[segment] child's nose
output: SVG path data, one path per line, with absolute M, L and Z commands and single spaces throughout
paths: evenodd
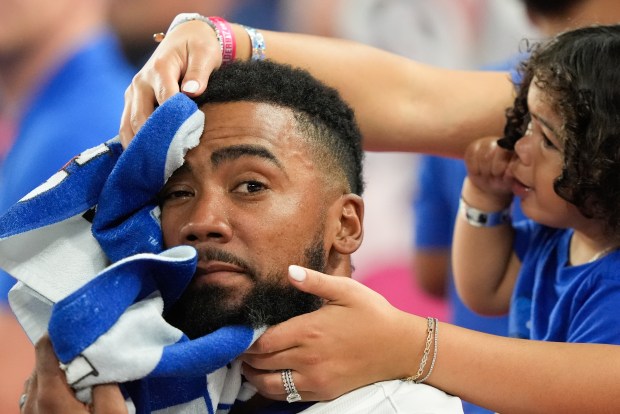
M 517 156 L 520 162 L 525 165 L 529 165 L 531 161 L 531 156 L 532 136 L 527 133 L 515 143 L 514 149 Z

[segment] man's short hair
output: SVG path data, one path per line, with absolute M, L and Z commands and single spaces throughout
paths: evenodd
M 363 153 L 360 132 L 355 120 L 353 111 L 342 99 L 336 90 L 322 83 L 304 70 L 266 60 L 260 61 L 233 62 L 223 66 L 211 75 L 206 92 L 196 99 L 197 105 L 242 101 L 261 102 L 287 108 L 293 111 L 299 131 L 308 138 L 319 165 L 330 178 L 346 180 L 345 184 L 350 192 L 361 195 L 364 187 L 362 172 Z

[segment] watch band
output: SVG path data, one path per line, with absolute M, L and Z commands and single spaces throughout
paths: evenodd
M 488 212 L 477 209 L 468 205 L 462 197 L 461 197 L 459 205 L 459 214 L 462 214 L 469 224 L 476 227 L 492 227 L 511 222 L 511 213 L 510 208 L 495 212 Z

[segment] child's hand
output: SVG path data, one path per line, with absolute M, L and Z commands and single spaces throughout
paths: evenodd
M 508 170 L 510 162 L 514 155 L 512 151 L 505 150 L 497 145 L 497 137 L 477 139 L 467 147 L 464 158 L 468 175 L 467 194 L 463 194 L 464 199 L 478 207 L 494 211 L 505 207 L 511 203 L 513 178 Z

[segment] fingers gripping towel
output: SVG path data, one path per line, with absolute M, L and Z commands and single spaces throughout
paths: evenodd
M 188 97 L 178 94 L 159 107 L 148 120 L 125 151 L 117 138 L 86 151 L 73 159 L 57 173 L 14 205 L 0 220 L 0 266 L 19 281 L 9 294 L 11 307 L 33 343 L 47 331 L 70 384 L 82 400 L 89 401 L 92 385 L 113 382 L 123 383 L 123 389 L 135 406 L 136 412 L 181 412 L 202 413 L 227 412 L 237 398 L 246 399 L 253 393 L 242 388 L 238 362 L 231 362 L 263 332 L 243 326 L 228 326 L 196 340 L 190 340 L 179 330 L 167 323 L 161 314 L 178 298 L 193 276 L 197 261 L 195 249 L 187 245 L 164 250 L 156 196 L 171 175 L 182 164 L 185 153 L 198 144 L 204 125 L 204 115 Z

